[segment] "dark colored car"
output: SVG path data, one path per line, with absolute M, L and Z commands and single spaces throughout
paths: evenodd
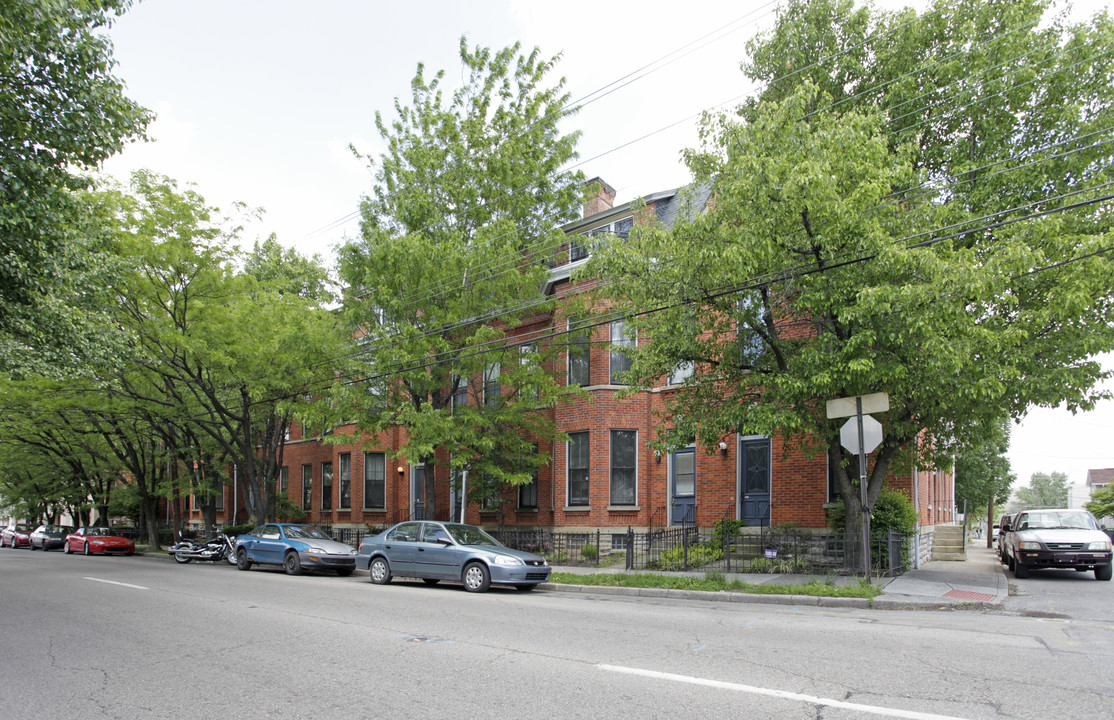
M 1072 568 L 1081 572 L 1093 570 L 1096 580 L 1109 581 L 1112 575 L 1112 541 L 1101 529 L 1091 513 L 1082 509 L 1056 509 L 1020 512 L 1014 519 L 1008 546 L 1008 565 L 1018 579 L 1027 578 L 1031 569 L 1058 568 Z
M 351 575 L 354 571 L 356 550 L 350 546 L 333 540 L 318 528 L 306 525 L 281 523 L 271 523 L 254 528 L 251 532 L 240 535 L 235 539 L 235 555 L 238 569 L 247 570 L 255 563 L 282 565 L 288 574 L 296 575 L 308 570 L 332 570 L 343 576 Z
M 30 547 L 30 535 L 32 528 L 29 524 L 21 523 L 11 523 L 0 532 L 0 546 L 6 546 L 14 548 L 25 547 Z
M 535 554 L 506 547 L 478 527 L 454 523 L 410 521 L 398 524 L 379 534 L 362 540 L 356 564 L 362 569 L 369 569 L 371 583 L 386 584 L 394 577 L 420 578 L 429 585 L 443 580 L 459 582 L 470 592 L 484 592 L 493 584 L 510 585 L 519 590 L 528 591 L 549 580 L 551 569 L 545 559 Z
M 74 528 L 60 525 L 43 524 L 37 527 L 30 535 L 30 546 L 32 550 L 41 549 L 45 551 L 54 548 L 63 548 L 66 536 L 74 532 Z
M 100 554 L 127 555 L 133 555 L 135 550 L 135 544 L 133 540 L 120 536 L 109 527 L 101 526 L 81 527 L 65 537 L 63 549 L 65 553 L 81 552 L 86 555 Z
M 1007 554 L 1006 554 L 1008 539 L 1008 535 L 1011 530 L 1011 524 L 1014 514 L 1003 514 L 998 521 L 999 530 L 996 541 L 996 549 L 1001 563 L 1007 564 Z

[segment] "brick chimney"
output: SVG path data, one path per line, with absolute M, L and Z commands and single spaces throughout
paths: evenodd
M 588 217 L 612 208 L 616 193 L 615 189 L 600 178 L 596 177 L 586 182 L 586 187 L 590 195 L 583 208 L 583 217 Z

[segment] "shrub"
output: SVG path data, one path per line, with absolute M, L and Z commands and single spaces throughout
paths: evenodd
M 254 525 L 248 524 L 242 525 L 234 525 L 226 526 L 221 530 L 224 534 L 230 537 L 234 537 L 238 535 L 246 533 L 254 529 Z
M 586 559 L 593 559 L 597 557 L 597 549 L 595 545 L 587 544 L 581 547 L 581 556 Z

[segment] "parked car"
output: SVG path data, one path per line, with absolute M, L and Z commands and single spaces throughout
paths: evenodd
M 65 537 L 63 548 L 65 553 L 81 552 L 86 555 L 101 554 L 126 555 L 133 555 L 135 550 L 135 544 L 133 540 L 120 536 L 109 527 L 101 526 L 90 526 L 80 528 Z
M 66 536 L 74 532 L 74 528 L 67 526 L 47 524 L 42 524 L 35 529 L 30 535 L 30 546 L 32 550 L 40 548 L 45 551 L 54 548 L 61 548 L 65 543 Z
M 394 577 L 420 578 L 430 585 L 443 580 L 459 582 L 470 592 L 484 592 L 493 584 L 510 585 L 519 590 L 528 591 L 549 580 L 551 569 L 544 558 L 535 554 L 506 547 L 478 527 L 454 523 L 410 521 L 401 523 L 362 541 L 356 560 L 357 567 L 369 570 L 371 583 L 386 584 Z
M 282 565 L 288 574 L 297 575 L 307 570 L 333 570 L 343 577 L 354 573 L 356 550 L 350 546 L 333 540 L 318 528 L 306 525 L 282 523 L 269 523 L 255 528 L 251 532 L 237 536 L 235 540 L 235 555 L 238 569 L 247 570 L 254 564 Z
M 1006 564 L 1007 561 L 1005 552 L 1008 533 L 1010 529 L 1010 522 L 1013 515 L 1008 513 L 1000 516 L 997 523 L 998 531 L 995 542 L 995 549 L 1001 563 Z
M 30 541 L 29 536 L 32 529 L 29 524 L 21 523 L 11 523 L 0 532 L 0 546 L 6 546 L 14 548 L 23 547 L 30 547 Z
M 1092 514 L 1084 509 L 1052 509 L 1020 512 L 1014 518 L 1007 550 L 1009 567 L 1019 579 L 1028 577 L 1030 569 L 1055 568 L 1072 568 L 1081 572 L 1093 569 L 1096 580 L 1110 581 L 1112 574 L 1112 544 L 1110 538 L 1103 532 Z

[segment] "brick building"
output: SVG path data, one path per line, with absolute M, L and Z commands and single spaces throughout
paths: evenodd
M 656 436 L 656 414 L 683 378 L 663 378 L 660 387 L 618 400 L 615 373 L 624 369 L 624 356 L 613 348 L 631 340 L 620 321 L 591 328 L 592 337 L 583 339 L 586 352 L 570 361 L 566 352 L 554 371 L 568 383 L 581 385 L 584 395 L 548 410 L 570 440 L 538 449 L 552 458 L 531 484 L 506 493 L 502 503 L 489 508 L 472 502 L 463 509 L 443 463 L 429 468 L 392 459 L 392 451 L 403 443 L 401 428 L 352 444 L 325 443 L 295 424 L 285 445 L 280 489 L 307 514 L 307 521 L 337 527 L 385 526 L 423 513 L 425 472 L 437 473 L 437 516 L 481 525 L 551 528 L 572 531 L 624 532 L 628 527 L 643 530 L 687 523 L 709 528 L 722 518 L 742 519 L 749 526 L 792 522 L 816 529 L 827 525 L 826 509 L 835 495 L 824 458 L 807 459 L 799 449 L 785 450 L 780 439 L 726 435 L 713 455 L 696 446 L 663 455 L 646 447 Z M 569 290 L 574 270 L 586 262 L 594 241 L 625 236 L 635 224 L 652 218 L 669 228 L 680 213 L 699 212 L 708 202 L 710 192 L 669 190 L 616 206 L 614 189 L 597 178 L 599 193 L 584 207 L 584 217 L 565 228 L 570 240 L 553 266 L 546 291 L 560 298 Z M 918 506 L 922 527 L 953 522 L 954 490 L 950 474 L 920 470 L 906 477 L 890 477 L 887 484 L 903 491 Z M 218 520 L 247 522 L 244 503 L 229 491 Z M 560 316 L 547 313 L 515 331 L 526 335 L 556 329 Z M 335 428 L 334 435 L 352 435 L 353 426 Z M 190 521 L 197 522 L 201 515 L 194 511 Z M 467 476 L 456 479 L 466 487 Z

